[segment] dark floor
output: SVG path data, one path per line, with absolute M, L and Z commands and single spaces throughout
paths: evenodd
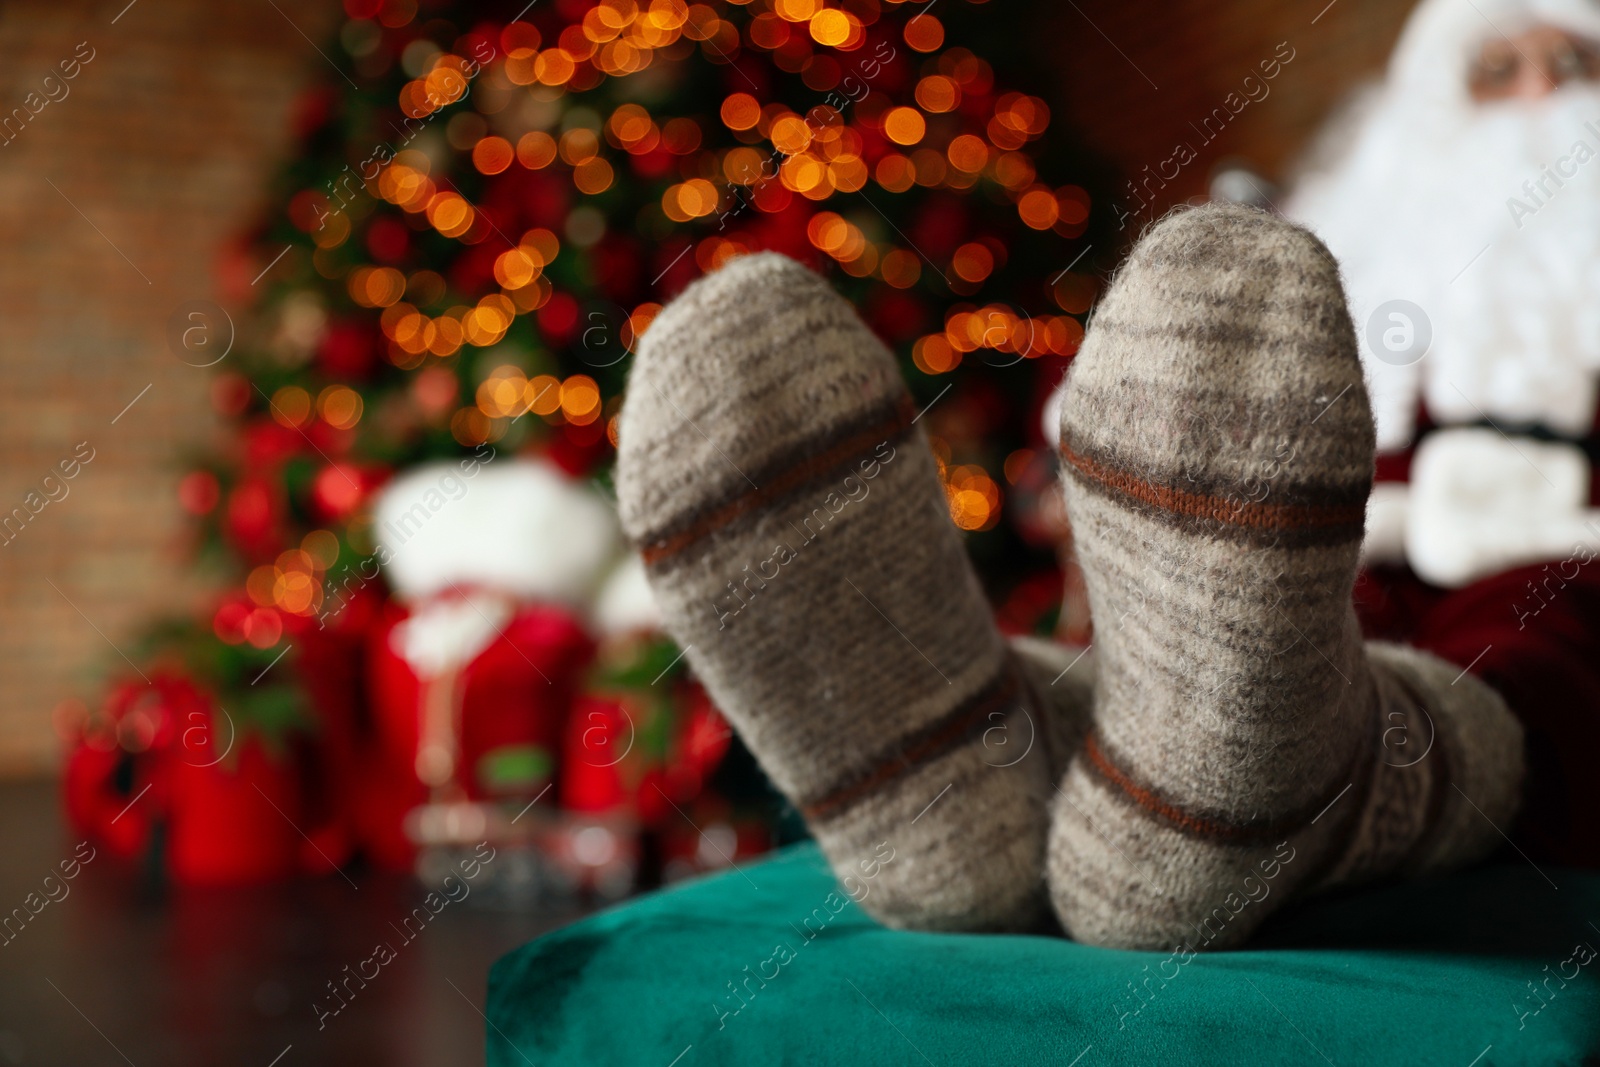
M 0 940 L 0 1064 L 293 1067 L 312 1065 L 412 1067 L 483 1063 L 485 1020 L 481 1014 L 488 968 L 500 954 L 578 916 L 577 906 L 537 914 L 490 910 L 469 898 L 446 907 L 411 943 L 400 942 L 391 926 L 420 901 L 422 892 L 409 877 L 361 876 L 353 886 L 338 875 L 278 887 L 152 893 L 138 874 L 101 853 L 10 941 Z M 78 844 L 63 824 L 54 782 L 0 783 L 0 915 L 23 904 Z M 331 1003 L 326 984 L 371 955 L 378 940 L 400 945 L 395 957 L 320 1030 L 314 1003 Z

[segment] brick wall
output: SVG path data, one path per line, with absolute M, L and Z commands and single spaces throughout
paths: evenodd
M 0 772 L 48 767 L 60 757 L 49 713 L 65 696 L 94 697 L 107 669 L 127 669 L 116 651 L 157 605 L 178 606 L 194 598 L 197 583 L 184 574 L 181 519 L 174 502 L 177 457 L 215 432 L 205 395 L 208 375 L 174 359 L 164 340 L 167 314 L 183 300 L 213 297 L 210 269 L 219 247 L 260 211 L 264 179 L 287 149 L 287 113 L 295 92 L 325 62 L 288 19 L 320 44 L 339 13 L 333 0 L 279 0 L 224 5 L 198 0 L 9 1 L 0 13 L 0 116 L 55 95 L 25 126 L 13 119 L 10 142 L 0 147 L 0 456 L 0 515 L 20 505 L 85 440 L 94 456 L 21 531 L 0 540 Z M 93 53 L 69 81 L 44 82 L 60 62 Z

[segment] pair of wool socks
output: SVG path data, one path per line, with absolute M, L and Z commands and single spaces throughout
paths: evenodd
M 950 519 L 932 458 L 892 358 L 821 279 L 781 256 L 748 256 L 692 286 L 657 318 L 641 345 L 621 423 L 617 481 L 624 525 L 641 549 L 669 631 L 778 787 L 801 809 L 841 878 L 872 864 L 879 889 L 863 905 L 892 926 L 964 930 L 1037 928 L 1048 901 L 1070 935 L 1092 943 L 1154 948 L 1234 945 L 1296 891 L 1460 864 L 1486 852 L 1516 805 L 1521 735 L 1499 698 L 1480 682 L 1420 652 L 1363 644 L 1349 604 L 1373 455 L 1371 417 L 1335 265 L 1310 234 L 1240 207 L 1179 213 L 1152 229 L 1106 296 L 1073 369 L 1061 421 L 1067 496 L 1096 626 L 1095 655 L 1069 671 L 1075 651 L 1000 638 Z M 1276 465 L 1263 497 L 1261 464 Z

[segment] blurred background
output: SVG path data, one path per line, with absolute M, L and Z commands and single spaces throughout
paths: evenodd
M 629 352 L 663 301 L 734 254 L 777 247 L 826 272 L 899 354 L 938 449 L 952 507 L 1008 630 L 1069 634 L 1084 621 L 1060 610 L 1062 535 L 1038 413 L 1074 351 L 1100 283 L 1142 222 L 1227 180 L 1270 198 L 1328 113 L 1382 66 L 1410 6 L 1366 0 L 1168 4 L 833 0 L 550 0 L 506 5 L 394 0 L 16 2 L 0 11 L 0 166 L 3 469 L 0 473 L 0 766 L 6 862 L 0 884 L 0 1063 L 461 1063 L 481 1060 L 486 967 L 522 940 L 605 902 L 771 848 L 799 830 L 663 638 L 610 511 L 609 472 Z M 1275 54 L 1278 74 L 1169 181 L 1146 171 Z

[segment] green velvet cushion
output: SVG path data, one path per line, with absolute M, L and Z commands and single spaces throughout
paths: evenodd
M 1435 1064 L 1457 1067 L 1600 1064 L 1600 876 L 1517 865 L 1491 866 L 1456 877 L 1315 902 L 1274 919 L 1248 950 L 1183 957 L 1092 948 L 1054 937 L 917 934 L 884 929 L 845 896 L 814 847 L 805 844 L 756 864 L 659 892 L 538 939 L 498 961 L 489 980 L 488 1060 L 492 1067 L 770 1065 L 1140 1064 Z

